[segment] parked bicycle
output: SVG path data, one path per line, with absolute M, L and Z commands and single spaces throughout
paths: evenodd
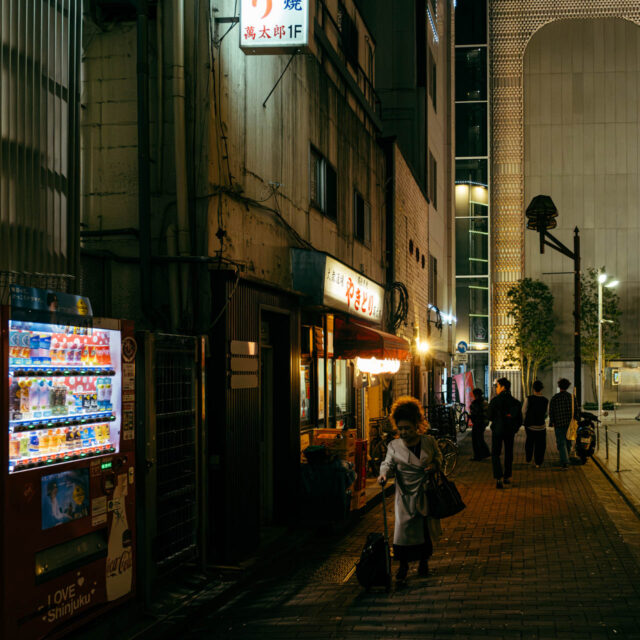
M 452 405 L 454 415 L 455 423 L 460 433 L 464 433 L 469 425 L 470 423 L 470 416 L 466 409 L 465 405 L 461 403 L 457 402 Z
M 458 446 L 452 439 L 445 435 L 438 435 L 435 433 L 430 433 L 435 437 L 442 454 L 443 460 L 443 466 L 442 471 L 446 477 L 453 472 L 457 464 L 458 456 Z
M 451 406 L 440 404 L 432 404 L 425 408 L 425 413 L 428 418 L 430 426 L 429 434 L 435 437 L 443 457 L 443 473 L 447 476 L 453 472 L 457 464 L 458 456 L 458 447 L 456 443 L 456 425 L 454 412 Z

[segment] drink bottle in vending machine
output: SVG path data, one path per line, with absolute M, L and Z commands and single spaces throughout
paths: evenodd
M 89 299 L 56 292 L 59 312 L 51 314 L 44 305 L 48 290 L 16 288 L 12 293 L 12 306 L 0 307 L 1 351 L 0 367 L 5 378 L 7 403 L 0 414 L 0 431 L 3 435 L 0 506 L 5 524 L 0 558 L 2 616 L 0 637 L 35 640 L 61 637 L 84 622 L 135 595 L 135 362 L 136 348 L 132 322 L 93 318 Z

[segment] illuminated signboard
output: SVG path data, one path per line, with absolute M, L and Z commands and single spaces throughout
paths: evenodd
M 333 258 L 326 256 L 324 279 L 324 304 L 344 311 L 354 316 L 380 323 L 382 318 L 384 291 L 382 287 Z
M 309 8 L 310 0 L 241 0 L 240 25 L 240 45 L 245 53 L 264 54 L 276 54 L 288 50 L 305 48 L 309 43 Z

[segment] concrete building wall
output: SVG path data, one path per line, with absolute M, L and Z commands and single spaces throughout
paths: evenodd
M 135 233 L 100 236 L 99 231 L 139 228 L 137 42 L 136 24 L 127 13 L 123 18 L 110 14 L 108 22 L 95 23 L 87 3 L 84 23 L 81 95 L 82 251 L 84 292 L 97 302 L 98 313 L 135 319 L 138 327 L 153 324 L 170 328 L 169 266 L 158 263 L 152 264 L 154 310 L 143 310 L 140 303 L 139 238 Z M 176 67 L 172 33 L 174 19 L 171 2 L 158 3 L 149 23 L 149 122 L 151 198 L 151 254 L 164 257 L 169 251 L 170 231 L 176 224 L 176 169 L 174 139 L 174 104 Z M 205 112 L 209 105 L 211 87 L 207 80 L 210 61 L 208 10 L 204 3 L 186 3 L 185 8 L 185 81 L 187 167 L 190 217 L 193 238 L 191 254 L 206 255 L 206 217 L 210 187 L 208 179 L 209 119 Z M 193 328 L 192 313 L 180 319 L 183 331 Z M 189 293 L 191 300 L 207 296 L 194 290 Z M 197 6 L 200 10 L 199 16 L 193 14 Z
M 640 27 L 620 19 L 592 20 L 563 20 L 546 25 L 532 37 L 524 55 L 524 149 L 525 205 L 537 194 L 550 194 L 558 210 L 558 227 L 551 232 L 566 245 L 572 247 L 574 226 L 580 228 L 582 269 L 604 267 L 621 281 L 617 291 L 621 298 L 622 322 L 621 359 L 640 358 L 640 330 L 637 321 L 640 310 L 640 257 L 637 250 L 640 240 L 640 220 L 637 209 L 639 198 L 638 134 L 640 123 L 638 96 L 640 89 Z M 572 261 L 549 248 L 540 256 L 538 235 L 530 232 L 525 235 L 525 275 L 543 280 L 551 287 L 555 299 L 554 310 L 558 323 L 555 341 L 559 360 L 571 360 L 573 352 L 573 278 L 571 274 L 552 275 L 548 272 L 571 271 Z
M 527 45 L 534 34 L 545 25 L 554 21 L 583 19 L 624 18 L 636 24 L 640 24 L 640 6 L 633 0 L 594 0 L 588 3 L 581 0 L 566 0 L 562 3 L 534 0 L 489 0 L 491 130 L 492 265 L 492 367 L 499 369 L 504 365 L 505 347 L 512 322 L 507 315 L 509 306 L 506 293 L 512 284 L 524 275 L 525 267 L 524 213 L 526 206 L 524 188 L 524 122 L 523 61 Z M 602 95 L 608 94 L 604 86 Z
M 220 250 L 216 232 L 221 225 L 226 231 L 224 253 L 227 258 L 244 264 L 247 272 L 286 287 L 291 287 L 288 251 L 290 246 L 309 247 L 329 253 L 379 282 L 384 282 L 384 157 L 375 140 L 375 131 L 359 105 L 351 106 L 339 77 L 328 62 L 322 62 L 314 55 L 296 56 L 264 107 L 264 101 L 289 61 L 289 56 L 247 56 L 239 49 L 237 35 L 225 39 L 216 53 L 219 73 L 215 79 L 220 105 L 211 115 L 216 121 L 212 129 L 228 136 L 223 149 L 219 137 L 210 141 L 213 147 L 212 182 L 224 195 L 210 200 L 210 256 Z M 337 220 L 333 221 L 310 203 L 310 152 L 312 145 L 337 172 L 338 202 Z M 371 213 L 371 239 L 368 245 L 353 238 L 355 189 L 369 202 Z M 232 14 L 234 1 L 218 1 L 218 17 Z M 365 43 L 365 25 L 358 23 L 360 42 Z M 326 31 L 331 37 L 333 25 L 327 20 Z M 353 13 L 353 4 L 346 9 Z
M 430 291 L 430 302 L 437 305 L 441 312 L 447 316 L 455 315 L 453 245 L 452 224 L 454 213 L 453 196 L 454 192 L 452 135 L 454 123 L 452 111 L 453 99 L 451 82 L 452 72 L 453 41 L 451 8 L 448 2 L 433 3 L 437 8 L 437 14 L 434 18 L 435 30 L 429 25 L 427 32 L 427 40 L 431 55 L 426 58 L 436 65 L 428 70 L 427 111 L 428 128 L 427 145 L 427 162 L 430 153 L 436 161 L 436 176 L 430 167 L 430 186 L 435 177 L 435 198 L 429 202 L 429 253 L 437 260 L 437 300 Z M 453 329 L 446 321 L 442 334 L 432 329 L 431 338 L 433 354 L 449 367 L 449 355 L 452 351 Z M 435 72 L 435 99 L 431 98 L 433 77 Z M 432 194 L 433 190 L 431 185 L 427 193 Z

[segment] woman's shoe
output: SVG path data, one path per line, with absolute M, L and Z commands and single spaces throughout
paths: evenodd
M 418 575 L 423 576 L 428 576 L 429 574 L 428 560 L 424 559 L 420 560 L 418 568 Z
M 406 579 L 408 572 L 408 563 L 401 563 L 397 571 L 395 576 L 397 581 L 403 581 Z
M 500 480 L 499 479 L 496 483 L 496 489 L 503 489 L 503 482 Z

